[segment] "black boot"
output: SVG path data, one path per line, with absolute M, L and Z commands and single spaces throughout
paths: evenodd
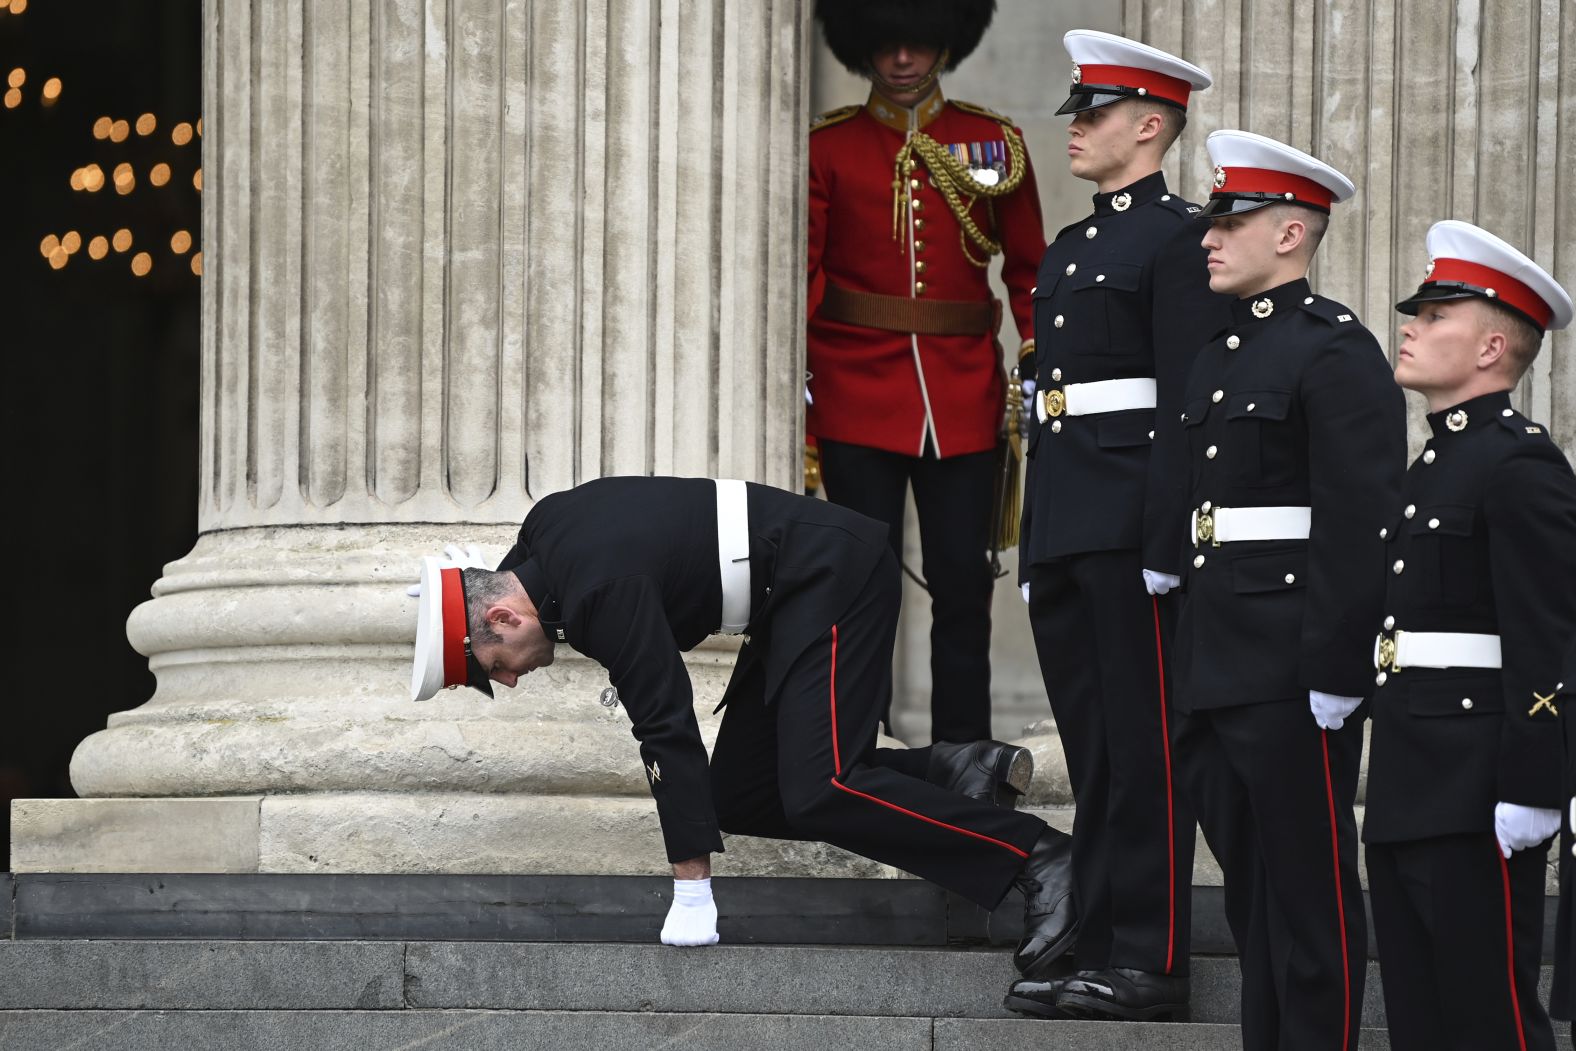
M 1004 998 L 1003 1005 L 1006 1009 L 1022 1015 L 1051 1019 L 1067 1019 L 1071 1017 L 1056 1006 L 1056 999 L 1067 982 L 1082 975 L 1095 973 L 1074 971 L 1071 955 L 1065 955 L 1047 967 L 1051 974 L 1037 978 L 1020 978 L 1013 983 Z
M 985 802 L 1011 809 L 1028 789 L 1033 771 L 1033 755 L 1027 748 L 994 741 L 979 741 L 962 743 L 940 742 L 932 745 L 926 776 L 927 782 Z
M 1157 1020 L 1186 1021 L 1189 1016 L 1189 979 L 1185 977 L 1114 967 L 1095 972 L 1083 972 L 1064 981 L 1055 1001 L 1055 1007 L 1068 1017 L 1095 1020 L 1153 1021 Z
M 1055 961 L 1071 950 L 1076 940 L 1077 914 L 1073 896 L 1073 878 L 1071 856 L 1071 837 L 1048 826 L 1035 844 L 1014 882 L 1025 898 L 1024 935 L 1014 955 L 1014 965 L 1024 977 L 1037 978 L 1047 975 Z

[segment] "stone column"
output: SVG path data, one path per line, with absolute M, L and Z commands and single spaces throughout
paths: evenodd
M 341 4 L 213 0 L 205 5 L 205 174 L 200 538 L 131 616 L 127 633 L 158 676 L 155 697 L 79 745 L 71 769 L 80 800 L 18 802 L 13 816 L 16 871 L 664 872 L 659 830 L 624 713 L 597 705 L 605 673 L 573 654 L 490 703 L 468 690 L 416 705 L 407 698 L 416 601 L 404 595 L 420 556 L 451 540 L 477 541 L 499 556 L 535 498 L 603 474 L 726 475 L 797 487 L 802 411 L 806 0 L 735 4 L 720 0 L 349 0 Z M 707 729 L 733 657 L 723 644 L 699 649 L 690 664 Z M 752 842 L 721 871 L 812 866 L 826 853 Z

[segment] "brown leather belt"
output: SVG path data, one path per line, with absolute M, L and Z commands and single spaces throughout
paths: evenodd
M 890 331 L 931 335 L 966 335 L 995 334 L 1000 324 L 1000 301 L 994 298 L 977 301 L 929 300 L 854 291 L 827 281 L 823 298 L 816 314 L 816 318 Z

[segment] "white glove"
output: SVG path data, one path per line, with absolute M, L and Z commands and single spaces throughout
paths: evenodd
M 1027 605 L 1030 601 L 1030 586 L 1029 582 L 1025 582 L 1020 586 L 1023 600 Z
M 1146 589 L 1150 595 L 1163 596 L 1170 590 L 1180 585 L 1180 576 L 1143 568 L 1142 573 Z
M 1023 406 L 1024 412 L 1027 413 L 1031 411 L 1033 406 L 1033 397 L 1037 388 L 1036 381 L 1032 378 L 1021 379 Z
M 453 543 L 445 545 L 443 556 L 446 568 L 473 568 L 490 569 L 478 546 L 474 544 L 463 546 Z M 419 582 L 406 588 L 406 594 L 411 597 L 419 598 L 421 594 L 421 586 Z
M 717 944 L 719 937 L 717 930 L 718 912 L 712 896 L 710 878 L 696 880 L 675 880 L 673 901 L 661 932 L 660 939 L 663 944 L 677 946 L 707 946 Z
M 1327 694 L 1317 691 L 1309 691 L 1310 708 L 1317 724 L 1324 730 L 1338 730 L 1342 728 L 1344 721 L 1360 705 L 1362 698 Z
M 1499 801 L 1495 808 L 1495 832 L 1503 856 L 1508 859 L 1514 851 L 1525 849 L 1545 842 L 1559 830 L 1560 814 L 1557 809 L 1531 807 Z

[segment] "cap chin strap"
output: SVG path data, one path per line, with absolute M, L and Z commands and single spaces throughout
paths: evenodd
M 912 85 L 895 85 L 882 78 L 872 65 L 869 71 L 871 81 L 886 92 L 899 95 L 906 94 L 919 95 L 927 91 L 938 80 L 950 58 L 950 50 L 944 48 L 938 56 L 930 71 L 919 81 Z

